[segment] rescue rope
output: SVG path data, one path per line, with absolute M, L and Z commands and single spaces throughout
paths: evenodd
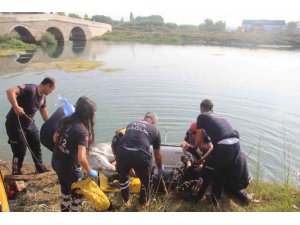
M 43 168 L 44 167 L 39 161 L 33 152 L 33 151 L 29 145 L 24 132 L 23 128 L 22 128 L 20 120 L 18 115 L 17 119 L 18 117 L 18 122 L 23 136 L 26 144 L 31 153 L 34 157 L 39 165 Z M 35 123 L 35 121 L 25 114 L 24 115 L 28 118 L 34 123 Z

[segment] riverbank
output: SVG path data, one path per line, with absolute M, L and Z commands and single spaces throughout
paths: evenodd
M 201 45 L 224 46 L 230 47 L 251 48 L 298 49 L 300 48 L 300 35 L 284 34 L 269 34 L 255 33 L 233 32 L 211 32 L 189 31 L 182 30 L 168 31 L 153 31 L 149 32 L 137 30 L 120 30 L 116 29 L 111 32 L 107 33 L 102 36 L 93 38 L 93 40 L 97 40 L 117 42 L 134 42 L 154 44 L 188 45 Z
M 259 182 L 252 182 L 247 189 L 248 192 L 254 194 L 254 200 L 247 206 L 242 205 L 235 199 L 231 196 L 223 195 L 217 206 L 215 206 L 207 199 L 194 203 L 184 201 L 178 197 L 174 196 L 157 196 L 155 201 L 149 208 L 142 211 L 161 212 L 163 211 L 168 212 L 240 212 L 270 212 L 274 211 L 281 212 L 300 212 L 300 190 L 284 184 Z M 41 179 L 27 180 L 25 183 L 26 187 L 26 191 L 20 192 L 15 200 L 9 200 L 10 211 L 15 212 L 26 212 L 30 211 L 37 212 L 46 212 L 59 211 L 60 203 L 59 195 L 60 193 L 60 188 L 58 183 L 57 176 L 53 173 L 51 173 Z M 127 211 L 140 211 L 137 207 L 137 195 L 133 195 L 133 203 L 131 208 L 125 208 L 122 204 L 122 199 L 120 193 L 108 193 L 107 195 L 112 202 L 116 211 L 122 212 Z M 10 174 L 11 162 L 0 162 L 0 168 L 3 174 L 3 175 Z M 34 166 L 31 164 L 25 164 L 23 168 L 23 174 L 34 174 Z M 96 211 L 88 202 L 84 201 L 83 206 L 83 211 Z M 50 168 L 49 164 L 47 167 Z
M 16 39 L 11 38 L 6 36 L 0 36 L 0 57 L 9 56 L 19 54 L 23 54 L 27 52 L 31 52 L 36 50 L 37 46 L 34 44 L 28 44 Z

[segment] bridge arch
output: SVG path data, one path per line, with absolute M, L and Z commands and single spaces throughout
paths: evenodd
M 26 43 L 36 43 L 36 41 L 33 35 L 30 31 L 30 30 L 26 28 L 27 27 L 20 25 L 16 25 L 18 26 L 13 27 L 10 32 L 9 35 Z
M 63 43 L 64 41 L 64 36 L 60 29 L 59 29 L 56 27 L 49 27 L 46 31 L 52 34 L 58 42 L 59 43 Z
M 72 41 L 86 41 L 87 37 L 86 39 L 86 35 L 83 29 L 77 26 L 78 27 L 74 27 L 71 31 L 69 35 L 69 40 Z

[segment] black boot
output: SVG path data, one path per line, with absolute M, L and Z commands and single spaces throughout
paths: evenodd
M 19 158 L 15 157 L 13 157 L 12 164 L 12 175 L 22 175 L 21 169 L 22 167 L 22 162 L 20 162 Z

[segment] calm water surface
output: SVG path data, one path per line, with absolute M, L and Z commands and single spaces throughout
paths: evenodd
M 249 155 L 249 170 L 254 178 L 259 161 L 260 177 L 273 181 L 283 181 L 289 170 L 292 183 L 299 184 L 295 174 L 299 167 L 300 153 L 299 132 L 300 92 L 299 88 L 300 78 L 300 51 L 255 50 L 232 48 L 193 46 L 180 46 L 129 44 L 114 44 L 99 42 L 88 42 L 83 46 L 73 46 L 70 42 L 62 48 L 55 48 L 44 50 L 40 49 L 33 55 L 0 58 L 0 150 L 0 159 L 10 160 L 12 156 L 5 131 L 5 116 L 9 110 L 10 106 L 6 98 L 5 90 L 12 86 L 23 83 L 38 83 L 46 76 L 54 76 L 57 80 L 57 90 L 46 99 L 50 113 L 56 109 L 55 102 L 59 94 L 74 103 L 80 96 L 85 95 L 93 99 L 97 104 L 96 142 L 105 142 L 110 141 L 115 130 L 133 120 L 141 119 L 146 111 L 156 111 L 159 117 L 159 122 L 158 126 L 162 135 L 162 139 L 171 144 L 177 144 L 181 141 L 191 121 L 196 119 L 199 112 L 199 104 L 203 98 L 211 98 L 215 105 L 215 111 L 227 118 L 234 128 L 240 132 L 242 149 Z M 56 70 L 32 70 L 29 65 L 33 63 L 55 61 L 74 58 L 104 61 L 102 68 L 120 68 L 121 70 L 109 73 L 102 72 L 100 68 L 92 71 L 73 73 Z M 51 155 L 49 151 L 43 149 L 44 158 L 46 162 L 50 162 Z M 42 125 L 42 118 L 37 114 L 36 119 L 38 126 Z M 31 156 L 27 153 L 26 161 L 31 161 Z

